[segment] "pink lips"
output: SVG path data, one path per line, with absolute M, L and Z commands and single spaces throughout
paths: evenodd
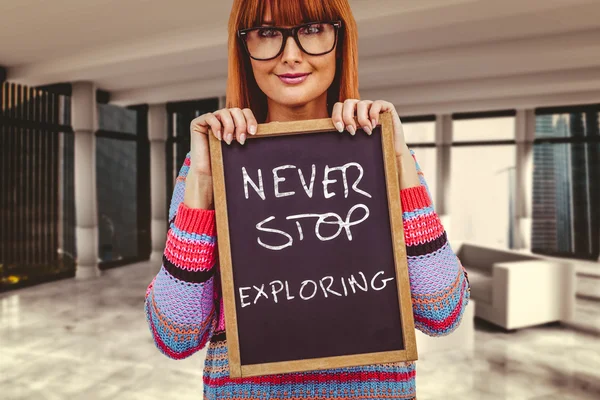
M 287 84 L 298 84 L 304 82 L 306 79 L 310 74 L 306 73 L 302 74 L 303 73 L 299 73 L 295 74 L 286 74 L 278 75 L 278 76 L 281 80 L 283 82 Z

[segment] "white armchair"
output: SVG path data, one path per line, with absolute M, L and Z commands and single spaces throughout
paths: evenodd
M 471 285 L 471 296 L 476 302 L 475 313 L 477 317 L 509 330 L 553 322 L 567 322 L 571 320 L 574 311 L 575 293 L 575 267 L 567 260 L 559 260 L 512 250 L 492 248 L 468 243 L 453 242 L 451 246 L 467 271 Z

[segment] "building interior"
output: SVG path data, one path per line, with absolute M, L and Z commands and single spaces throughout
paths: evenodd
M 168 232 L 170 199 L 190 146 L 190 120 L 225 107 L 228 57 L 227 23 L 233 1 L 183 0 L 67 0 L 49 3 L 38 0 L 0 1 L 0 351 L 0 399 L 201 399 L 205 350 L 183 360 L 171 360 L 155 347 L 144 313 L 145 291 L 161 267 Z M 361 99 L 391 101 L 401 118 L 408 147 L 413 150 L 427 182 L 433 204 L 456 254 L 468 273 L 472 296 L 459 327 L 451 335 L 435 339 L 417 331 L 417 391 L 419 400 L 456 399 L 565 400 L 600 399 L 600 0 L 349 0 L 359 31 L 359 87 Z

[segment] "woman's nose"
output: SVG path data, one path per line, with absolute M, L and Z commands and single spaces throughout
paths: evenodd
M 282 61 L 288 63 L 296 63 L 302 61 L 302 50 L 298 46 L 293 37 L 288 37 L 286 42 L 282 56 Z

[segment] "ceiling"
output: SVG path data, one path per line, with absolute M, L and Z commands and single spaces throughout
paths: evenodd
M 542 105 L 566 102 L 600 102 L 600 0 L 349 0 L 359 27 L 359 71 L 361 97 L 366 98 L 382 98 L 392 101 L 408 113 L 424 113 Z M 118 104 L 155 103 L 223 95 L 226 81 L 227 47 L 227 23 L 232 1 L 184 0 L 66 0 L 51 2 L 40 0 L 2 0 L 0 7 L 0 65 L 7 67 L 8 80 L 34 85 L 83 80 L 94 81 L 98 88 L 111 92 L 111 101 Z

